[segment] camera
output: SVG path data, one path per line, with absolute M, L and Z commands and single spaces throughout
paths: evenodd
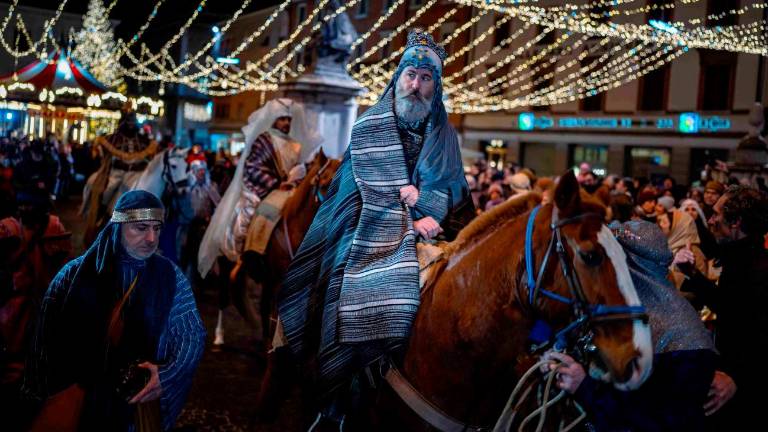
M 115 389 L 117 394 L 126 401 L 128 401 L 132 398 L 146 386 L 151 377 L 151 373 L 149 369 L 144 368 L 137 366 L 144 361 L 136 361 L 121 370 L 118 376 L 117 384 Z

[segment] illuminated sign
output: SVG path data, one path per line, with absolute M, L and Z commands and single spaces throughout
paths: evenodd
M 188 103 L 184 103 L 184 118 L 189 121 L 200 122 L 207 122 L 211 120 L 212 116 L 212 104 L 201 105 Z
M 697 133 L 699 130 L 700 117 L 699 117 L 698 113 L 693 113 L 689 112 L 680 114 L 679 119 L 679 128 L 680 132 L 685 133 Z
M 688 134 L 704 132 L 714 132 L 731 129 L 731 119 L 718 116 L 703 116 L 695 112 L 682 113 L 678 116 L 663 116 L 651 118 L 618 116 L 587 117 L 583 116 L 552 116 L 544 115 L 538 116 L 531 112 L 523 112 L 518 115 L 518 130 L 525 131 L 555 129 L 647 130 L 666 131 L 677 131 Z

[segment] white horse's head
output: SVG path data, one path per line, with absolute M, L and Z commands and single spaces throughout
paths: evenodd
M 182 149 L 176 147 L 164 150 L 156 155 L 148 165 L 134 188 L 146 190 L 161 198 L 164 191 L 167 185 L 177 189 L 184 190 L 191 182 L 191 176 L 186 159 L 189 148 Z

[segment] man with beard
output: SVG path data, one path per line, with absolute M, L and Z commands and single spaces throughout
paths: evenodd
M 711 229 L 719 245 L 722 268 L 718 286 L 690 265 L 694 260 L 693 254 L 687 248 L 679 251 L 675 257 L 675 262 L 681 270 L 687 272 L 688 279 L 683 283 L 681 290 L 693 292 L 717 314 L 716 329 L 716 343 L 721 356 L 721 362 L 710 392 L 711 398 L 705 407 L 708 416 L 723 408 L 716 418 L 721 430 L 732 430 L 734 424 L 760 424 L 762 403 L 768 383 L 765 373 L 753 373 L 756 353 L 768 351 L 768 315 L 764 312 L 768 299 L 768 252 L 764 245 L 768 224 L 768 197 L 759 190 L 743 186 L 731 186 L 717 201 L 712 208 L 713 214 L 709 221 Z
M 117 197 L 130 189 L 136 183 L 151 159 L 157 151 L 157 142 L 148 138 L 138 129 L 136 114 L 129 108 L 124 108 L 118 128 L 113 134 L 95 139 L 94 146 L 101 148 L 104 156 L 99 170 L 89 178 L 83 193 L 83 203 L 81 209 L 81 214 L 88 214 L 85 238 L 86 245 L 92 240 L 103 216 L 109 214 Z
M 157 197 L 146 191 L 134 190 L 123 194 L 115 205 L 110 221 L 85 253 L 69 263 L 60 271 L 47 290 L 42 306 L 24 383 L 25 393 L 43 405 L 30 430 L 34 431 L 51 430 L 136 430 L 137 424 L 142 423 L 141 430 L 170 430 L 183 405 L 204 346 L 205 331 L 198 313 L 190 285 L 183 272 L 170 261 L 156 253 L 164 214 L 164 207 Z
M 346 409 L 341 402 L 354 376 L 366 366 L 405 342 L 419 305 L 419 268 L 416 252 L 417 236 L 429 241 L 445 230 L 448 213 L 469 200 L 468 188 L 463 171 L 456 132 L 448 122 L 442 99 L 441 73 L 446 52 L 426 33 L 417 30 L 410 33 L 402 58 L 392 80 L 377 103 L 360 116 L 353 128 L 349 148 L 321 206 L 290 267 L 279 295 L 279 316 L 278 335 L 283 334 L 292 351 L 303 361 L 315 357 L 317 369 L 313 371 L 321 394 L 336 388 L 339 392 L 328 394 L 323 416 L 341 422 Z

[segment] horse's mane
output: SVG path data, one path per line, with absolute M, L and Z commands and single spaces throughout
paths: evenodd
M 542 198 L 540 194 L 535 192 L 529 192 L 515 196 L 503 203 L 484 213 L 476 218 L 460 231 L 455 240 L 447 245 L 444 251 L 446 258 L 470 245 L 502 225 L 533 208 L 541 202 Z

